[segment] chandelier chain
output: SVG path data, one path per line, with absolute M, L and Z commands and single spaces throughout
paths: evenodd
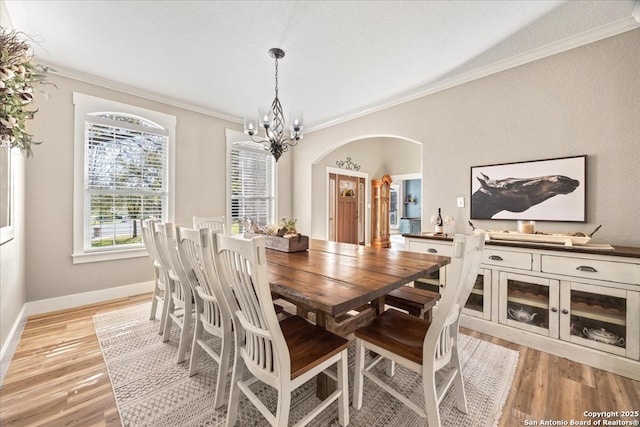
M 275 62 L 275 97 L 278 98 L 278 60 L 276 57 Z

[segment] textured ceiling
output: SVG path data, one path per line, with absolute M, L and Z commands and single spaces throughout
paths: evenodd
M 585 1 L 503 0 L 493 1 L 106 1 L 6 0 L 6 4 L 13 27 L 30 35 L 38 42 L 35 48 L 36 59 L 55 68 L 58 73 L 234 120 L 257 113 L 257 106 L 271 103 L 274 95 L 274 63 L 267 53 L 270 47 L 281 47 L 286 53 L 279 66 L 279 96 L 286 113 L 291 109 L 304 111 L 307 130 L 321 127 L 542 56 L 624 31 L 638 26 L 638 2 L 633 0 Z

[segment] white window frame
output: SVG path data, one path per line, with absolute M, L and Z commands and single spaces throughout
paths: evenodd
M 176 117 L 171 115 L 143 108 L 80 93 L 74 92 L 73 99 L 75 109 L 74 134 L 74 190 L 73 213 L 73 248 L 72 259 L 74 264 L 148 256 L 146 249 L 142 246 L 132 248 L 114 249 L 110 247 L 104 250 L 96 249 L 89 250 L 85 249 L 85 225 L 86 215 L 90 215 L 86 198 L 85 184 L 87 175 L 85 160 L 85 123 L 87 114 L 99 112 L 119 112 L 145 118 L 163 127 L 168 133 L 168 152 L 167 179 L 168 191 L 166 212 L 167 218 L 162 218 L 163 221 L 172 221 L 175 216 L 175 206 L 174 202 L 175 190 L 175 139 Z
M 229 129 L 225 129 L 226 143 L 226 199 L 226 229 L 232 232 L 232 203 L 231 180 L 231 150 L 235 142 L 250 141 L 250 139 L 244 133 Z M 273 222 L 277 224 L 279 222 L 277 198 L 278 192 L 278 163 L 274 161 L 273 175 L 274 173 L 273 180 L 274 185 L 273 192 Z M 256 151 L 264 151 L 266 155 L 270 155 L 269 151 L 265 150 L 260 144 L 256 144 Z

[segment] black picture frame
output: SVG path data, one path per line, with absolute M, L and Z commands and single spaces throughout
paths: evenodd
M 586 222 L 587 190 L 587 155 L 488 165 L 471 167 L 471 202 L 470 219 L 527 220 L 573 222 Z

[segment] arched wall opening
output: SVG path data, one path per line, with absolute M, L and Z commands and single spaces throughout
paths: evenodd
M 371 228 L 370 221 L 370 207 L 371 199 L 370 193 L 371 179 L 377 179 L 385 174 L 401 176 L 422 176 L 422 142 L 396 135 L 373 134 L 347 139 L 318 155 L 312 163 L 311 178 L 311 229 L 310 233 L 313 238 L 328 239 L 328 186 L 327 171 L 339 169 L 348 175 L 350 170 L 358 172 L 367 176 L 366 184 L 365 219 L 366 244 L 370 243 Z

